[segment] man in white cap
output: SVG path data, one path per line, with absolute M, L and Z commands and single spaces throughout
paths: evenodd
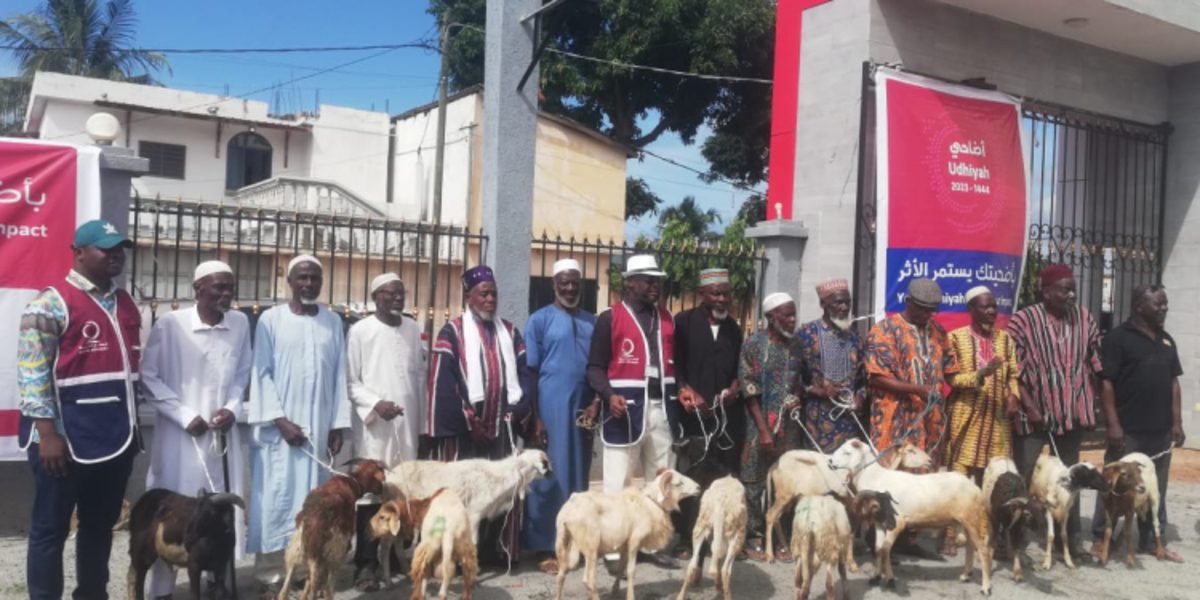
M 272 584 L 278 583 L 282 554 L 294 530 L 294 519 L 309 492 L 331 476 L 324 464 L 341 449 L 344 431 L 350 427 L 350 403 L 347 392 L 343 325 L 339 317 L 317 303 L 324 279 L 321 263 L 311 255 L 299 255 L 289 262 L 286 279 L 292 295 L 288 303 L 264 311 L 256 327 L 248 422 L 251 428 L 251 497 L 246 552 L 258 554 L 260 573 Z
M 393 273 L 384 273 L 374 278 L 369 289 L 375 306 L 374 314 L 355 323 L 347 333 L 347 375 L 350 399 L 353 404 L 352 426 L 355 457 L 384 461 L 388 466 L 417 458 L 421 406 L 424 400 L 424 371 L 419 327 L 413 319 L 405 315 L 406 288 L 399 276 Z M 364 508 L 359 511 L 359 542 L 356 546 L 355 560 L 358 570 L 375 566 L 378 543 L 368 543 L 362 527 L 378 508 Z M 360 589 L 368 589 L 372 582 L 360 580 Z
M 235 278 L 229 265 L 215 259 L 196 266 L 193 281 L 195 306 L 167 313 L 157 320 L 148 338 L 141 364 L 141 382 L 147 400 L 157 411 L 146 488 L 165 488 L 190 497 L 202 488 L 211 493 L 229 492 L 244 499 L 244 476 L 240 438 L 235 422 L 242 413 L 242 398 L 249 381 L 252 362 L 249 321 L 243 313 L 230 310 L 235 292 Z M 150 591 L 153 597 L 170 596 L 175 588 L 175 570 L 159 559 L 151 572 Z M 239 540 L 244 538 L 245 524 L 240 508 L 234 521 Z M 221 453 L 227 450 L 228 481 Z M 221 496 L 219 502 L 235 502 L 231 496 Z M 240 543 L 234 548 L 238 559 L 243 554 Z
M 745 486 L 750 519 L 747 524 L 746 556 L 753 560 L 764 560 L 763 537 L 766 531 L 763 497 L 768 469 L 782 452 L 802 447 L 803 439 L 799 426 L 790 416 L 791 411 L 799 408 L 799 398 L 793 393 L 800 374 L 800 361 L 792 349 L 792 339 L 796 326 L 796 308 L 794 300 L 787 293 L 772 293 L 764 299 L 762 309 L 767 321 L 767 328 L 756 332 L 743 344 L 739 366 L 739 379 L 748 414 L 741 458 L 740 478 Z
M 548 573 L 557 573 L 557 564 L 554 558 L 555 520 L 559 510 L 571 494 L 588 488 L 592 441 L 591 432 L 575 426 L 577 415 L 591 404 L 594 395 L 586 380 L 587 361 L 596 317 L 581 308 L 581 266 L 575 259 L 562 259 L 553 264 L 554 303 L 540 309 L 531 315 L 524 328 L 527 365 L 537 376 L 535 402 L 538 421 L 535 430 L 545 439 L 553 477 L 532 483 L 526 502 L 526 516 L 522 533 L 524 547 L 539 554 L 539 568 Z
M 682 410 L 676 394 L 674 363 L 674 322 L 669 312 L 658 305 L 665 276 L 653 255 L 636 255 L 629 258 L 623 275 L 625 288 L 621 300 L 597 317 L 588 359 L 587 380 L 599 396 L 600 414 L 600 436 L 603 443 L 603 490 L 608 493 L 619 493 L 639 474 L 648 482 L 655 477 L 659 469 L 674 467 L 675 459 L 672 448 Z M 656 554 L 644 558 L 666 566 L 674 566 L 674 560 Z

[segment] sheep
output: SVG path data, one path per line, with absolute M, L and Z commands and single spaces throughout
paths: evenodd
M 1158 505 L 1157 482 L 1153 464 L 1145 454 L 1132 453 L 1115 462 L 1104 466 L 1102 473 L 1110 488 L 1102 497 L 1106 520 L 1100 556 L 1100 566 L 1107 566 L 1113 530 L 1119 518 L 1125 518 L 1125 533 L 1127 552 L 1125 563 L 1127 567 L 1135 566 L 1133 530 L 1134 515 L 1142 516 L 1151 515 L 1157 544 L 1156 557 L 1162 558 L 1164 551 L 1158 532 L 1159 525 L 1157 511 Z M 1151 481 L 1144 480 L 1147 470 L 1151 476 Z M 1153 496 L 1153 509 L 1149 504 Z
M 980 555 L 982 575 L 981 593 L 991 595 L 991 565 L 988 543 L 986 506 L 980 489 L 966 476 L 952 472 L 915 474 L 889 469 L 875 462 L 875 454 L 863 441 L 851 440 L 842 445 L 831 457 L 832 467 L 851 470 L 853 484 L 858 490 L 888 491 L 897 501 L 896 527 L 888 532 L 879 543 L 877 555 L 878 573 L 875 578 L 883 577 L 887 586 L 894 586 L 894 574 L 891 567 L 890 549 L 906 527 L 941 527 L 957 525 L 963 528 L 969 541 L 963 571 L 959 580 L 969 581 L 976 551 Z
M 766 556 L 768 564 L 775 561 L 773 538 L 780 518 L 799 496 L 822 495 L 832 492 L 840 497 L 848 496 L 844 473 L 835 473 L 829 466 L 828 458 L 817 452 L 809 450 L 793 450 L 784 453 L 768 471 L 766 485 L 766 494 L 769 504 L 765 519 L 766 537 Z M 890 468 L 913 471 L 930 467 L 932 463 L 930 456 L 911 443 L 906 443 L 894 453 L 887 453 L 880 463 Z
M 151 489 L 141 496 L 130 511 L 129 520 L 130 536 L 129 546 L 130 564 L 127 577 L 128 599 L 143 600 L 146 574 L 159 557 L 170 565 L 187 569 L 192 599 L 201 598 L 201 573 L 205 571 L 213 573 L 217 589 L 225 593 L 224 576 L 233 556 L 236 540 L 234 528 L 235 506 L 245 509 L 242 499 L 236 495 L 227 493 L 214 494 L 201 490 L 196 498 L 188 497 L 166 489 Z
M 1024 481 L 1020 476 L 1015 461 L 1006 457 L 993 457 L 983 473 L 983 496 L 988 503 L 992 542 L 998 547 L 1000 539 L 1003 538 L 1006 556 L 1011 556 L 1013 563 L 1012 571 L 1015 582 L 1022 582 L 1024 578 L 1022 564 L 1018 553 L 1014 551 L 1013 537 L 1020 533 L 1020 527 L 1041 515 L 1041 505 L 1031 499 Z
M 858 491 L 850 489 L 852 496 L 838 498 L 846 508 L 850 520 L 852 532 L 857 535 L 863 531 L 863 527 L 869 527 L 872 534 L 875 530 L 884 531 L 890 531 L 896 527 L 896 513 L 895 508 L 896 502 L 888 492 L 869 490 Z M 852 572 L 857 572 L 858 567 L 851 552 L 847 554 L 846 561 Z M 874 535 L 868 549 L 874 554 Z
M 535 479 L 550 477 L 550 462 L 545 452 L 540 450 L 524 450 L 518 454 L 499 460 L 473 459 L 449 462 L 423 460 L 402 462 L 394 466 L 388 471 L 385 487 L 386 499 L 428 497 L 443 487 L 454 491 L 466 506 L 473 545 L 477 545 L 479 525 L 482 521 L 499 517 L 512 509 L 517 498 L 523 500 L 528 487 Z
M 1071 510 L 1078 498 L 1079 490 L 1086 488 L 1106 492 L 1109 488 L 1100 471 L 1090 463 L 1082 462 L 1068 468 L 1058 457 L 1051 455 L 1041 455 L 1038 460 L 1030 480 L 1029 490 L 1031 497 L 1044 507 L 1046 526 L 1046 550 L 1041 570 L 1050 570 L 1053 563 L 1052 551 L 1055 535 L 1055 523 L 1059 525 L 1060 534 L 1064 542 L 1068 540 L 1068 520 Z M 1063 559 L 1068 568 L 1075 568 L 1069 549 L 1070 543 L 1063 543 Z
M 308 578 L 300 596 L 301 600 L 314 600 L 318 592 L 324 591 L 326 599 L 333 598 L 334 575 L 348 555 L 356 527 L 355 503 L 367 493 L 381 494 L 386 467 L 382 462 L 373 460 L 353 460 L 350 475 L 338 474 L 308 493 L 300 511 L 295 518 L 296 528 L 285 553 L 285 576 L 277 600 L 287 600 L 292 578 L 297 567 L 302 561 L 307 564 Z
M 696 482 L 674 470 L 665 470 L 641 489 L 628 488 L 617 494 L 607 494 L 597 491 L 577 492 L 571 495 L 556 517 L 556 557 L 558 564 L 556 599 L 561 600 L 567 571 L 578 566 L 581 556 L 586 560 L 584 580 L 591 598 L 597 600 L 596 572 L 600 554 L 615 553 L 620 555 L 619 564 L 624 570 L 628 581 L 627 600 L 634 600 L 636 558 L 639 551 L 656 552 L 666 547 L 674 533 L 669 514 L 678 510 L 680 499 L 699 495 L 699 487 Z M 618 579 L 614 584 L 614 594 L 619 583 Z
M 463 600 L 470 600 L 473 586 L 478 573 L 478 563 L 476 546 L 470 536 L 469 513 L 461 498 L 453 490 L 442 488 L 432 497 L 421 525 L 420 541 L 414 551 L 410 575 L 413 588 L 410 600 L 423 600 L 425 596 L 426 578 L 432 574 L 436 564 L 440 561 L 440 600 L 447 598 L 449 582 L 454 578 L 456 565 L 461 566 L 463 578 Z
M 432 497 L 416 500 L 390 500 L 384 503 L 376 514 L 369 520 L 368 531 L 371 538 L 380 540 L 379 553 L 379 561 L 381 565 L 384 585 L 389 587 L 392 581 L 391 560 L 393 553 L 402 560 L 402 550 L 395 543 L 413 540 L 421 525 L 434 496 L 443 490 L 439 490 Z
M 848 562 L 847 557 L 852 555 L 853 542 L 851 524 L 843 504 L 832 496 L 806 496 L 800 500 L 795 509 L 791 542 L 791 549 L 797 563 L 795 572 L 796 600 L 807 600 L 815 572 L 820 570 L 821 565 L 826 565 L 826 600 L 832 600 L 834 596 L 833 569 L 836 564 L 841 579 L 843 600 L 849 599 L 845 575 L 848 566 L 852 572 L 857 572 L 857 567 L 852 561 Z
M 709 574 L 714 578 L 714 585 L 723 592 L 725 600 L 732 600 L 730 581 L 733 562 L 745 543 L 748 514 L 745 499 L 745 488 L 737 479 L 729 476 L 714 481 L 701 497 L 699 512 L 693 532 L 693 553 L 677 600 L 686 598 L 689 585 L 699 581 L 701 569 L 701 547 L 711 537 L 712 561 Z

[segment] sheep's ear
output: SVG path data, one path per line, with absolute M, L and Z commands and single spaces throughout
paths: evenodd
M 672 485 L 674 473 L 669 470 L 665 469 L 661 470 L 658 478 L 660 493 L 662 493 L 664 497 L 667 496 L 669 490 Z
M 393 516 L 389 516 L 388 519 L 389 521 L 388 526 L 389 530 L 392 536 L 398 536 L 400 532 L 401 528 L 402 520 L 398 515 Z

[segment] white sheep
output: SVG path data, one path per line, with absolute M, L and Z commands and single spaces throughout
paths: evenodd
M 414 550 L 410 575 L 412 582 L 411 600 L 423 600 L 425 596 L 426 578 L 439 566 L 440 589 L 439 598 L 444 600 L 447 596 L 449 583 L 455 576 L 456 565 L 461 566 L 463 579 L 463 600 L 470 600 L 473 585 L 478 572 L 477 551 L 470 534 L 467 510 L 460 497 L 453 490 L 442 490 L 432 499 L 421 525 L 420 541 Z
M 840 497 L 846 497 L 850 495 L 846 485 L 846 472 L 832 469 L 827 458 L 818 452 L 809 450 L 793 450 L 784 453 L 768 470 L 766 481 L 766 497 L 769 504 L 765 517 L 766 537 L 766 558 L 768 563 L 774 563 L 774 535 L 783 514 L 800 496 L 811 496 L 832 493 Z M 930 467 L 932 463 L 931 457 L 911 443 L 906 443 L 894 452 L 886 452 L 881 462 L 884 466 L 909 471 L 913 471 Z
M 745 487 L 736 479 L 729 475 L 712 483 L 708 490 L 701 497 L 699 512 L 693 532 L 693 549 L 690 563 L 677 599 L 685 599 L 690 584 L 699 582 L 701 550 L 704 542 L 711 537 L 711 555 L 710 573 L 716 587 L 723 592 L 725 600 L 732 600 L 730 582 L 733 563 L 745 543 L 748 514 L 745 498 Z
M 442 488 L 454 491 L 466 506 L 473 543 L 477 544 L 479 526 L 482 521 L 499 517 L 511 510 L 517 499 L 523 499 L 531 481 L 549 476 L 550 464 L 546 452 L 539 450 L 524 450 L 518 454 L 499 460 L 473 459 L 449 462 L 423 460 L 402 462 L 389 469 L 385 483 L 386 499 L 429 497 Z
M 556 518 L 556 557 L 558 564 L 556 599 L 561 600 L 567 571 L 577 566 L 581 556 L 585 559 L 584 581 L 592 600 L 598 599 L 596 580 L 597 565 L 601 554 L 617 553 L 627 579 L 627 600 L 634 600 L 636 558 L 639 551 L 659 551 L 666 547 L 674 532 L 669 514 L 678 510 L 681 499 L 698 495 L 701 490 L 696 482 L 673 470 L 665 470 L 641 489 L 629 488 L 613 495 L 594 491 L 573 493 L 561 509 Z M 619 579 L 614 585 L 613 593 L 619 583 Z
M 830 496 L 806 496 L 797 503 L 793 520 L 791 550 L 796 559 L 795 585 L 797 590 L 796 600 L 805 600 L 808 596 L 814 576 L 823 564 L 826 568 L 826 599 L 832 600 L 834 596 L 833 569 L 837 567 L 841 582 L 843 599 L 849 598 L 846 580 L 846 572 L 848 565 L 851 571 L 857 572 L 857 565 L 845 559 L 851 555 L 853 544 L 852 531 L 848 516 L 842 502 Z
M 878 550 L 876 556 L 878 571 L 888 586 L 894 585 L 894 574 L 891 567 L 890 554 L 891 547 L 906 527 L 944 527 L 954 525 L 961 526 L 968 539 L 964 569 L 960 577 L 961 581 L 969 581 L 976 551 L 980 555 L 982 575 L 981 592 L 989 596 L 991 589 L 991 564 L 987 530 L 987 509 L 980 490 L 967 476 L 952 472 L 914 474 L 886 468 L 876 462 L 874 452 L 863 441 L 851 440 L 842 445 L 830 458 L 834 468 L 851 470 L 854 486 L 860 490 L 888 491 L 896 502 L 896 527 L 880 539 L 877 535 Z
M 1030 480 L 1029 491 L 1032 498 L 1044 506 L 1046 525 L 1046 550 L 1042 566 L 1043 571 L 1051 569 L 1053 562 L 1053 546 L 1055 535 L 1055 525 L 1059 525 L 1061 537 L 1064 542 L 1068 540 L 1068 518 L 1082 488 L 1089 488 L 1103 491 L 1108 488 L 1101 472 L 1092 464 L 1085 462 L 1078 463 L 1069 468 L 1057 457 L 1052 455 L 1041 455 L 1038 460 Z M 1063 543 L 1063 559 L 1068 568 L 1075 568 L 1070 553 L 1068 543 Z

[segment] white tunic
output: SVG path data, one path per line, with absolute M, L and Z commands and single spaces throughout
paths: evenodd
M 142 356 L 140 378 L 148 401 L 157 411 L 146 488 L 164 488 L 192 497 L 202 488 L 224 493 L 226 487 L 222 462 L 213 431 L 196 438 L 184 431 L 196 416 L 210 422 L 221 408 L 228 409 L 239 420 L 242 415 L 242 398 L 250 377 L 252 362 L 249 325 L 246 315 L 236 311 L 227 312 L 221 322 L 214 326 L 205 325 L 194 307 L 189 309 L 173 311 L 159 318 L 152 329 Z M 230 476 L 229 490 L 245 499 L 243 460 L 238 426 L 233 426 L 226 435 Z M 243 538 L 244 521 L 240 516 L 237 520 L 239 540 Z
M 422 358 L 422 347 L 418 325 L 410 319 L 404 319 L 400 325 L 393 327 L 373 316 L 360 321 L 350 328 L 347 340 L 347 353 L 349 394 L 355 409 L 352 419 L 356 457 L 380 460 L 392 465 L 399 461 L 416 459 L 420 423 L 423 423 L 425 369 Z M 373 409 L 383 399 L 402 407 L 405 413 L 389 422 L 381 418 Z

